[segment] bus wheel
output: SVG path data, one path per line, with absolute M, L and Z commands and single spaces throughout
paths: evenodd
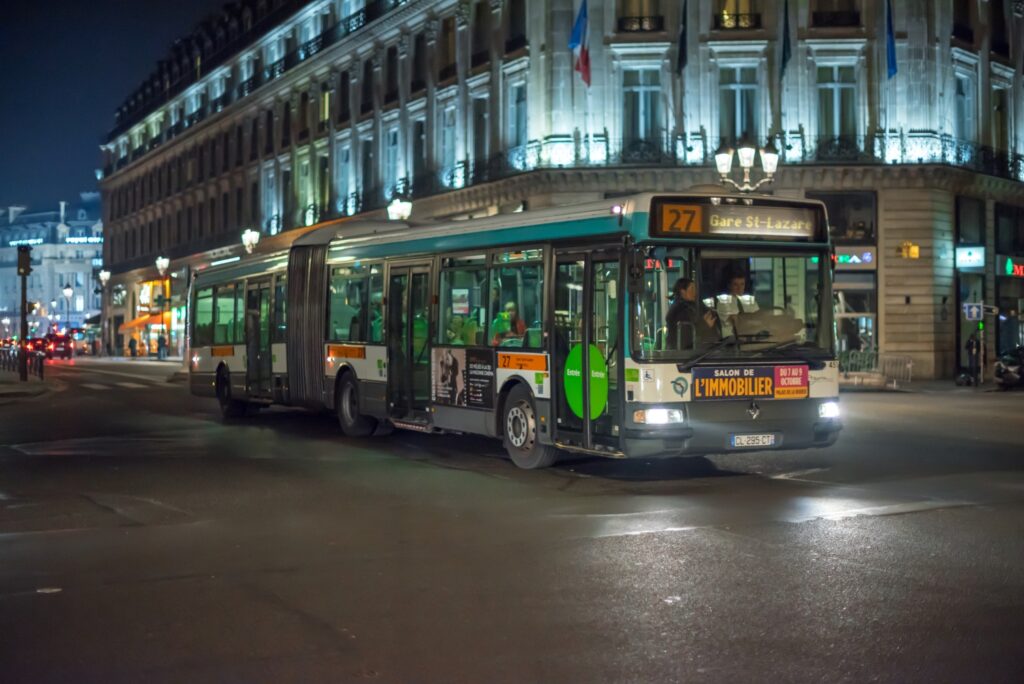
M 554 446 L 541 444 L 538 439 L 538 429 L 534 401 L 531 392 L 522 385 L 517 385 L 511 391 L 506 401 L 503 419 L 504 446 L 514 464 L 523 469 L 537 469 L 549 467 L 555 462 L 558 452 Z
M 246 407 L 245 402 L 232 399 L 231 394 L 230 380 L 228 374 L 222 370 L 217 374 L 216 392 L 220 407 L 223 419 L 231 419 L 243 416 L 246 412 Z
M 377 426 L 377 419 L 361 414 L 359 399 L 358 386 L 352 374 L 347 374 L 342 377 L 338 391 L 336 405 L 339 422 L 342 430 L 346 435 L 354 437 L 367 437 L 373 434 Z

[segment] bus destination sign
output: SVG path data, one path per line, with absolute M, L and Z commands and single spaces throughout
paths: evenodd
M 813 208 L 780 205 L 692 204 L 666 202 L 660 205 L 655 232 L 663 236 L 680 237 L 752 237 L 786 239 L 811 239 L 815 236 L 816 212 Z

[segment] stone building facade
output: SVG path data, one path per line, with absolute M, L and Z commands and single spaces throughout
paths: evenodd
M 104 146 L 105 259 L 124 295 L 107 320 L 133 321 L 137 287 L 156 278 L 155 257 L 171 258 L 171 301 L 180 306 L 188 271 L 243 254 L 238 235 L 249 227 L 262 233 L 259 251 L 280 248 L 319 221 L 382 210 L 397 195 L 413 200 L 413 219 L 478 216 L 644 191 L 679 190 L 716 180 L 712 155 L 723 144 L 771 138 L 783 153 L 775 194 L 818 197 L 828 204 L 839 255 L 838 306 L 841 347 L 911 358 L 918 377 L 949 377 L 962 363 L 963 343 L 977 324 L 963 320 L 961 304 L 978 300 L 1000 308 L 985 320 L 988 350 L 1021 342 L 1024 290 L 1012 264 L 1024 261 L 1024 126 L 1021 118 L 1024 3 L 1005 0 L 903 0 L 893 3 L 894 76 L 890 72 L 885 0 L 587 0 L 591 85 L 583 83 L 568 43 L 582 0 L 242 0 L 176 43 L 151 76 L 120 108 Z M 974 247 L 973 260 L 956 265 L 957 247 Z

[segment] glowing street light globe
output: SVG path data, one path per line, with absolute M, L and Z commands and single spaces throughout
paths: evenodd
M 160 276 L 163 277 L 168 269 L 170 264 L 170 260 L 166 257 L 161 256 L 156 258 L 155 264 Z
M 251 228 L 247 228 L 241 235 L 241 240 L 247 254 L 252 254 L 254 251 L 260 240 L 261 234 L 257 231 Z

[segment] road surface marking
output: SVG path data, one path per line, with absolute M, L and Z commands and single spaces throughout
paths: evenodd
M 82 387 L 95 390 L 106 390 L 111 389 L 109 386 L 101 384 L 95 383 L 82 383 Z
M 128 382 L 119 382 L 116 383 L 119 387 L 133 389 L 147 389 L 153 386 L 143 384 Z

